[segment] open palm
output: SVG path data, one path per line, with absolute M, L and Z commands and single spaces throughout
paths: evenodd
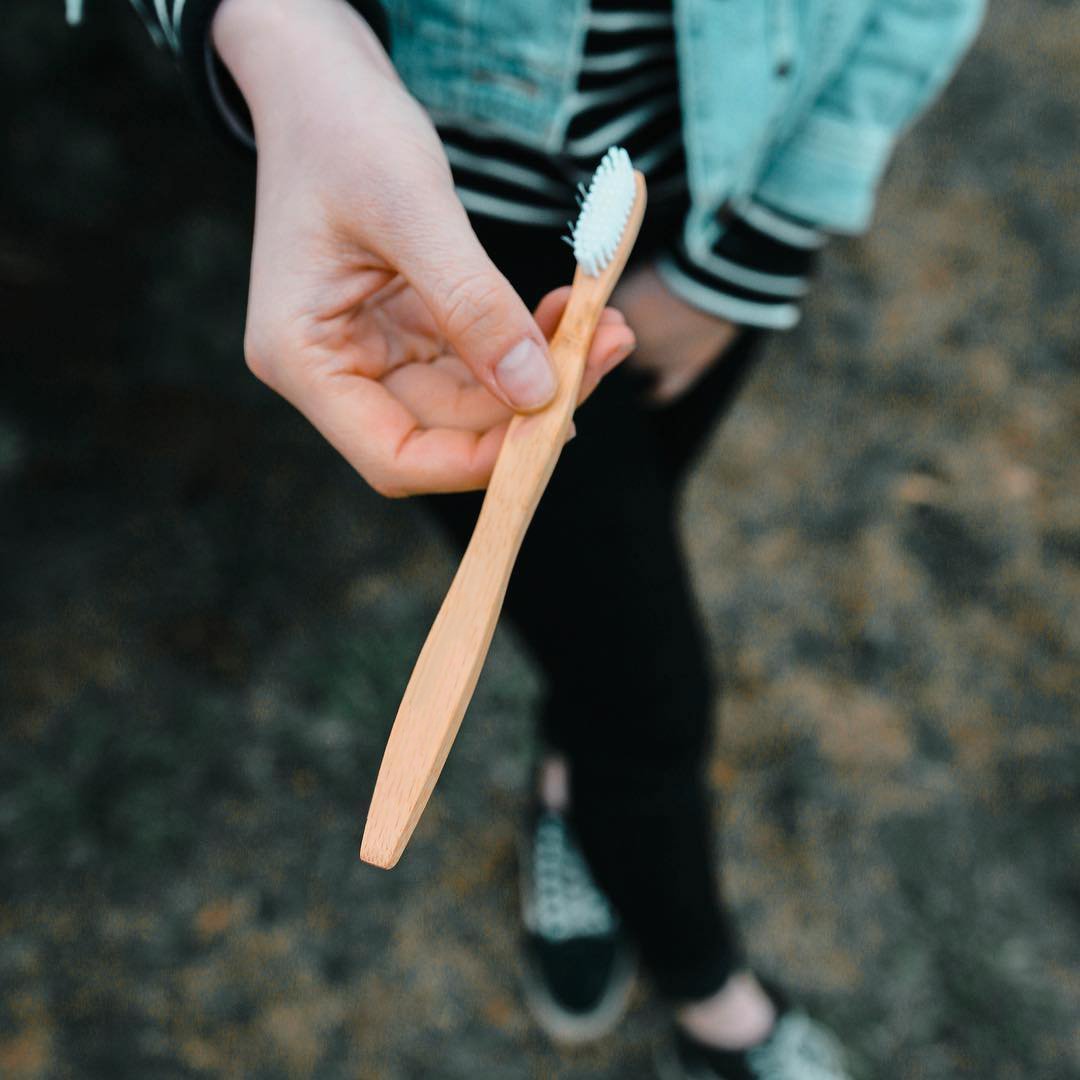
M 454 350 L 416 290 L 400 275 L 373 265 L 361 270 L 350 266 L 347 280 L 322 289 L 323 307 L 297 314 L 292 321 L 296 333 L 288 371 L 275 375 L 260 371 L 260 376 L 294 402 L 330 442 L 383 494 L 394 496 L 422 492 L 476 489 L 486 486 L 513 411 L 479 379 Z M 589 353 L 579 401 L 591 394 L 602 377 L 628 354 L 635 339 L 620 312 L 608 307 L 603 314 Z M 548 339 L 554 334 L 571 290 L 566 285 L 547 294 L 534 312 L 535 322 Z

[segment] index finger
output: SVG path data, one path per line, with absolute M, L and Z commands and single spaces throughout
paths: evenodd
M 481 489 L 486 486 L 508 425 L 507 421 L 482 432 L 425 427 L 382 383 L 348 372 L 330 371 L 311 374 L 302 387 L 294 387 L 289 399 L 344 458 L 380 493 L 393 498 L 422 493 L 447 493 Z

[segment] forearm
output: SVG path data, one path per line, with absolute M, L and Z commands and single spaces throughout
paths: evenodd
M 386 52 L 372 26 L 346 0 L 222 0 L 210 26 L 213 45 L 250 109 L 257 136 L 264 118 L 286 111 L 302 115 L 310 102 L 323 100 L 319 86 L 342 75 L 350 81 L 370 75 L 376 80 L 398 81 Z

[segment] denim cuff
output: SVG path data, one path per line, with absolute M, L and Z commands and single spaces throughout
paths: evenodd
M 807 121 L 773 157 L 754 193 L 756 198 L 785 213 L 812 223 L 831 232 L 856 234 L 867 230 L 872 217 L 877 188 L 890 156 L 897 134 L 892 129 L 856 123 L 843 117 L 813 111 Z

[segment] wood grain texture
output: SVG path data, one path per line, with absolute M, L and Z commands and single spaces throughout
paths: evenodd
M 360 850 L 363 861 L 388 869 L 397 863 L 430 797 L 469 704 L 493 636 L 513 566 L 526 531 L 564 445 L 580 391 L 586 358 L 601 314 L 619 278 L 639 230 L 645 207 L 645 182 L 640 173 L 635 173 L 636 199 L 619 248 L 610 264 L 594 279 L 578 268 L 566 309 L 549 347 L 559 384 L 555 399 L 540 413 L 516 416 L 508 428 L 470 543 L 416 663 L 399 708 L 381 764 Z

